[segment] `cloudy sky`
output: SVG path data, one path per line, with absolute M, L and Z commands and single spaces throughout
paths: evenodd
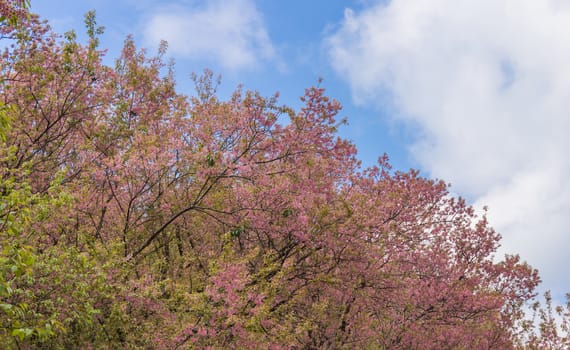
M 570 3 L 564 0 L 353 0 L 341 1 L 319 0 L 172 0 L 164 1 L 138 0 L 32 0 L 32 9 L 48 19 L 56 31 L 63 32 L 73 28 L 83 34 L 82 14 L 91 8 L 97 11 L 99 23 L 106 27 L 101 46 L 107 48 L 109 64 L 117 54 L 126 35 L 132 34 L 137 44 L 153 53 L 162 39 L 169 41 L 169 56 L 175 60 L 180 92 L 192 93 L 189 74 L 208 68 L 223 76 L 222 94 L 229 94 L 238 83 L 268 95 L 279 90 L 282 102 L 296 107 L 305 88 L 315 84 L 321 78 L 330 95 L 340 100 L 349 123 L 340 133 L 355 142 L 364 165 L 372 165 L 381 153 L 388 153 L 396 169 L 419 168 L 424 175 L 443 179 L 451 183 L 453 193 L 465 197 L 478 208 L 488 205 L 491 224 L 504 236 L 501 252 L 518 253 L 541 272 L 545 285 L 559 298 L 570 289 L 570 255 L 568 251 L 570 240 L 570 157 L 566 153 L 570 147 L 570 56 Z

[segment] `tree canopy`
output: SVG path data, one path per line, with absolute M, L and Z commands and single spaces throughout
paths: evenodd
M 133 38 L 127 38 L 114 67 L 103 65 L 97 37 L 102 32 L 92 12 L 85 17 L 89 42 L 80 44 L 72 31 L 60 37 L 35 15 L 26 14 L 25 2 L 2 1 L 1 39 L 9 42 L 1 56 L 0 167 L 0 340 L 10 348 L 108 348 L 182 349 L 203 348 L 339 349 L 499 349 L 566 348 L 569 340 L 558 334 L 552 309 L 537 307 L 541 329 L 537 332 L 525 315 L 525 304 L 534 297 L 539 273 L 515 256 L 495 257 L 501 238 L 463 199 L 450 196 L 446 183 L 421 177 L 417 171 L 392 171 L 386 156 L 381 156 L 376 167 L 361 169 L 354 144 L 338 136 L 340 103 L 327 97 L 322 87 L 307 88 L 298 112 L 279 103 L 277 96 L 268 97 L 238 88 L 228 100 L 220 100 L 216 93 L 218 81 L 210 71 L 195 77 L 196 93 L 190 97 L 177 93 L 172 68 L 162 61 L 166 44 L 155 58 L 136 48 Z

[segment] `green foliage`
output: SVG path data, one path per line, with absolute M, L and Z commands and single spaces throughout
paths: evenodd
M 236 238 L 234 237 L 238 237 L 242 234 L 246 232 L 246 226 L 243 224 L 236 227 L 234 227 L 230 232 L 230 236 Z
M 93 260 L 89 255 L 71 246 L 63 245 L 44 247 L 40 253 L 34 237 L 35 232 L 34 225 L 51 220 L 50 214 L 56 209 L 69 204 L 70 198 L 61 187 L 61 176 L 57 176 L 48 193 L 44 194 L 32 193 L 30 185 L 23 180 L 28 172 L 28 165 L 24 163 L 20 169 L 0 169 L 1 173 L 6 174 L 0 180 L 0 237 L 2 248 L 0 252 L 0 342 L 6 348 L 15 348 L 24 344 L 42 344 L 44 348 L 58 337 L 64 337 L 69 334 L 70 328 L 82 329 L 93 325 L 94 318 L 99 312 L 94 305 L 104 287 L 102 275 L 95 267 Z M 2 141 L 1 147 L 3 159 L 10 159 L 14 154 L 14 149 L 5 146 L 6 135 L 10 129 L 8 109 L 4 107 L 0 113 L 0 134 Z

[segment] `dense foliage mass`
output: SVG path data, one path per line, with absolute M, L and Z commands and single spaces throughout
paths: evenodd
M 195 78 L 197 94 L 189 98 L 176 93 L 172 70 L 159 57 L 148 57 L 128 38 L 114 68 L 103 65 L 96 36 L 101 33 L 90 13 L 85 19 L 90 40 L 85 46 L 77 42 L 73 31 L 60 38 L 34 16 L 25 14 L 25 3 L 2 1 L 1 33 L 7 46 L 1 56 L 0 173 L 0 343 L 9 348 L 185 349 L 200 348 L 319 349 L 492 349 L 564 347 L 566 339 L 558 335 L 552 314 L 539 307 L 542 331 L 534 334 L 532 322 L 524 320 L 523 309 L 539 281 L 538 273 L 512 255 L 500 260 L 492 257 L 501 238 L 461 200 L 449 196 L 445 183 L 422 178 L 415 172 L 393 172 L 384 156 L 376 167 L 361 171 L 353 144 L 336 136 L 339 103 L 326 97 L 322 88 L 308 89 L 302 99 L 305 106 L 296 112 L 254 92 L 237 90 L 228 101 L 218 100 L 211 72 Z

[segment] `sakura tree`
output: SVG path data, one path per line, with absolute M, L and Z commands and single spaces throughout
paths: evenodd
M 2 26 L 3 35 L 14 44 L 4 49 L 1 60 L 3 114 L 2 173 L 2 245 L 24 250 L 6 248 L 0 261 L 0 337 L 14 348 L 153 348 L 162 349 L 223 348 L 321 349 L 364 348 L 395 349 L 514 349 L 543 343 L 524 332 L 524 304 L 533 298 L 539 273 L 515 256 L 494 257 L 501 237 L 461 199 L 451 197 L 444 182 L 423 178 L 417 171 L 393 172 L 385 155 L 374 168 L 361 169 L 355 146 L 335 133 L 344 121 L 335 119 L 342 107 L 319 87 L 306 89 L 299 112 L 279 104 L 277 95 L 269 98 L 238 88 L 226 102 L 216 96 L 218 82 L 210 71 L 195 77 L 196 93 L 189 98 L 177 92 L 172 68 L 161 60 L 167 46 L 164 42 L 157 57 L 150 57 L 128 37 L 114 67 L 104 66 L 97 38 L 102 31 L 91 12 L 86 17 L 88 44 L 80 44 L 72 31 L 60 37 L 34 15 L 18 16 L 18 25 Z M 13 323 L 15 306 L 25 311 L 19 324 Z M 27 219 L 14 235 L 14 215 Z M 5 292 L 8 286 L 18 294 Z

